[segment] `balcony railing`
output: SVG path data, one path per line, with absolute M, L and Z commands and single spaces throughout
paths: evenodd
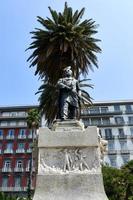
M 14 170 L 14 172 L 23 172 L 25 170 L 21 167 L 22 168 L 15 167 Z
M 133 110 L 125 110 L 125 113 L 128 114 L 132 114 L 133 112 Z
M 26 135 L 18 135 L 18 139 L 26 139 Z
M 27 148 L 27 153 L 32 153 L 32 149 L 30 147 L 28 150 Z
M 25 153 L 25 149 L 18 149 L 17 148 L 16 153 Z
M 113 155 L 116 154 L 117 154 L 117 150 L 108 150 L 108 154 L 112 155 L 113 153 Z
M 3 153 L 8 154 L 12 154 L 13 153 L 13 149 L 7 149 L 3 151 L 5 152 Z
M 121 151 L 120 149 L 121 154 L 129 154 L 130 152 L 130 151 L 126 149 L 122 149 Z
M 30 133 L 28 136 L 29 139 L 32 139 L 33 137 L 32 133 L 31 135 Z
M 7 192 L 16 192 L 23 191 L 27 191 L 27 187 L 6 187 L 2 186 L 4 187 L 0 187 L 0 191 Z
M 127 135 L 118 135 L 118 138 L 121 139 L 126 139 L 127 137 Z
M 12 169 L 8 167 L 4 167 L 3 169 L 2 167 L 2 172 L 11 172 L 12 170 Z
M 8 135 L 7 134 L 6 139 L 14 139 L 15 138 L 14 135 Z
M 115 136 L 111 135 L 113 136 L 105 136 L 105 140 L 114 140 L 115 138 Z

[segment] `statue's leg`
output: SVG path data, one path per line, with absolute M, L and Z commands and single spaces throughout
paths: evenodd
M 69 118 L 72 119 L 76 119 L 76 107 L 71 105 L 69 105 Z
M 62 121 L 63 120 L 67 118 L 68 116 L 68 105 L 67 101 L 64 101 L 61 106 L 61 114 L 60 112 L 61 116 Z

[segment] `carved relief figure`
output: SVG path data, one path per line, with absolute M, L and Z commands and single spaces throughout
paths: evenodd
M 82 150 L 76 149 L 75 154 L 75 159 L 76 157 L 75 161 L 78 162 L 78 165 L 75 163 L 77 168 L 77 165 L 78 167 L 78 169 L 82 171 L 85 169 L 91 170 L 90 169 L 86 161 L 85 162 L 86 155 L 83 154 Z
M 71 155 L 69 151 L 70 150 L 65 149 L 64 154 L 65 152 L 65 156 L 64 167 L 64 171 L 68 171 L 66 170 L 71 171 L 72 169 L 73 163 Z

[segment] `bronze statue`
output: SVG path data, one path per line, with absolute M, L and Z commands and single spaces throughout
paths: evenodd
M 72 75 L 72 71 L 70 66 L 64 69 L 64 77 L 59 79 L 57 85 L 59 89 L 60 94 L 59 95 L 59 119 L 63 120 L 70 119 L 75 119 L 76 117 L 76 112 L 79 106 L 79 102 L 80 90 L 78 82 Z

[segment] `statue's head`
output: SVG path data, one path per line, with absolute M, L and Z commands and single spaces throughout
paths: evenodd
M 64 71 L 64 76 L 67 77 L 71 77 L 72 75 L 72 73 L 71 66 L 69 66 L 65 68 Z

